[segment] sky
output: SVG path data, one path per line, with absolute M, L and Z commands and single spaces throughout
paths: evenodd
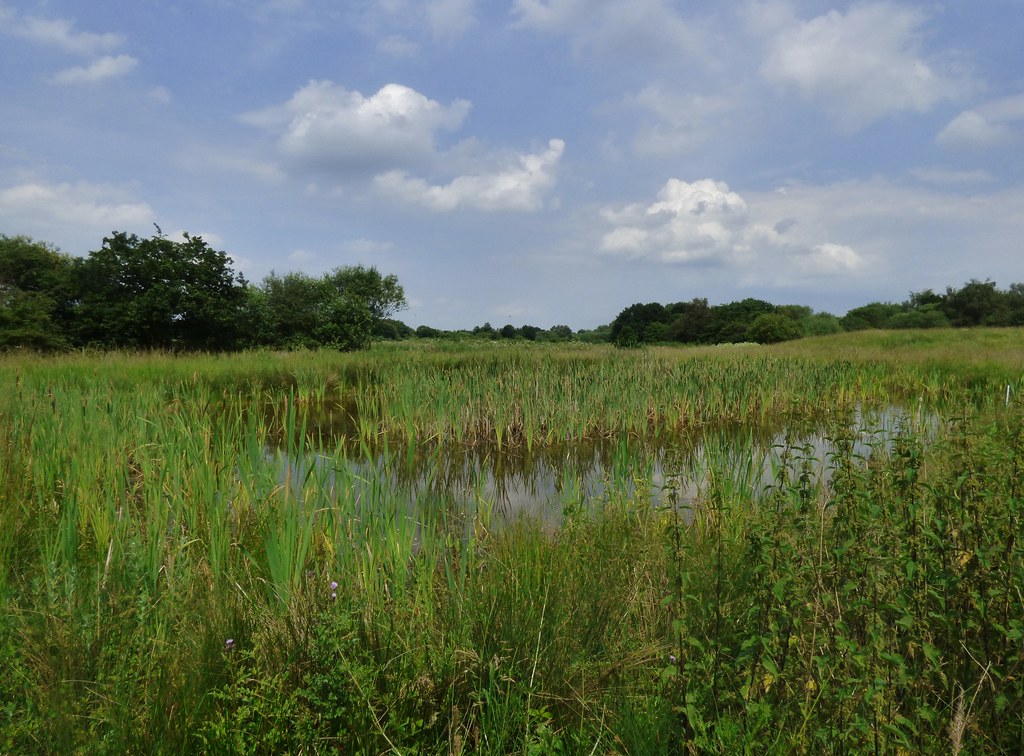
M 399 277 L 410 306 L 397 316 L 409 324 L 457 330 L 485 323 L 596 328 L 635 302 L 677 302 L 703 297 L 716 304 L 752 297 L 839 314 L 872 301 L 902 302 L 913 292 L 990 279 L 1003 288 L 1024 278 L 1024 0 L 736 0 L 143 0 L 84 3 L 79 0 L 0 0 L 0 234 L 28 236 L 84 257 L 114 231 L 201 235 L 253 283 L 273 271 L 315 274 L 359 263 Z

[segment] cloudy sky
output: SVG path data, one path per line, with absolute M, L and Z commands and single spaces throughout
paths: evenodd
M 341 265 L 370 264 L 399 276 L 411 305 L 402 320 L 445 328 L 504 323 L 594 328 L 634 302 L 758 298 L 840 313 L 871 300 L 902 301 L 909 292 L 990 278 L 1002 287 L 1024 280 L 1024 2 L 1020 0 L 868 0 L 347 0 L 140 0 L 112 3 L 59 0 L 0 0 L 0 234 L 25 234 L 83 256 L 114 230 L 197 234 L 232 256 L 246 277 L 256 282 L 272 270 L 320 273 Z

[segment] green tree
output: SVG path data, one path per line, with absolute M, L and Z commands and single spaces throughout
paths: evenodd
M 668 309 L 674 318 L 666 329 L 665 335 L 667 339 L 684 343 L 708 343 L 711 338 L 710 328 L 712 323 L 712 312 L 706 298 L 695 298 L 689 302 L 681 302 L 669 305 Z
M 326 316 L 328 292 L 319 280 L 300 272 L 292 272 L 282 276 L 273 271 L 263 279 L 258 289 L 257 297 L 262 315 L 263 325 L 260 341 L 263 345 L 281 349 L 315 348 L 321 345 L 318 339 L 318 325 Z
M 12 237 L 0 235 L 0 349 L 21 347 L 42 350 L 58 350 L 69 346 L 68 331 L 71 320 L 71 274 L 73 267 L 73 259 L 48 245 L 22 236 Z
M 655 335 L 659 336 L 663 335 L 663 328 L 671 321 L 671 314 L 659 303 L 653 302 L 645 304 L 637 303 L 622 310 L 611 324 L 610 336 L 612 342 L 618 346 L 625 347 L 635 346 L 653 341 Z M 656 324 L 662 325 L 662 329 L 651 329 Z
M 710 343 L 739 343 L 750 339 L 748 331 L 750 326 L 759 315 L 773 313 L 776 309 L 775 305 L 763 300 L 750 298 L 712 307 L 712 319 L 708 327 Z
M 836 316 L 826 312 L 820 312 L 804 317 L 800 322 L 803 335 L 808 336 L 818 336 L 839 333 L 843 330 L 839 320 Z
M 983 325 L 1000 326 L 1009 324 L 1010 311 L 1005 294 L 997 289 L 995 282 L 972 280 L 959 289 L 948 288 L 941 307 L 953 327 L 967 327 Z
M 849 310 L 839 321 L 845 331 L 851 331 L 869 329 L 884 329 L 889 327 L 889 320 L 893 316 L 903 311 L 900 305 L 889 303 L 873 302 L 866 305 Z
M 404 291 L 395 274 L 384 276 L 375 268 L 358 265 L 337 268 L 324 276 L 325 281 L 336 290 L 340 296 L 361 301 L 375 322 L 388 318 L 407 307 Z
M 80 342 L 132 348 L 235 349 L 242 326 L 241 317 L 247 298 L 245 279 L 234 273 L 228 255 L 210 247 L 202 238 L 185 235 L 184 242 L 177 242 L 159 234 L 147 240 L 118 231 L 103 240 L 103 246 L 75 265 L 77 335 Z
M 775 313 L 764 313 L 757 316 L 749 326 L 747 335 L 749 339 L 762 344 L 769 344 L 796 339 L 802 337 L 802 331 L 798 322 L 792 318 L 777 312 Z
M 567 341 L 572 339 L 573 335 L 573 330 L 567 325 L 559 324 L 553 326 L 548 330 L 549 338 L 554 341 Z

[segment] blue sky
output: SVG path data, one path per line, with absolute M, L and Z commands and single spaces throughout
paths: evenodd
M 839 313 L 872 300 L 903 301 L 909 292 L 990 278 L 1002 287 L 1024 280 L 1024 64 L 1024 1 L 920 2 L 589 0 L 214 0 L 84 3 L 67 0 L 0 0 L 0 234 L 25 234 L 83 256 L 114 230 L 198 234 L 230 255 L 247 278 L 257 282 L 272 270 L 318 273 L 359 262 L 399 276 L 411 304 L 402 320 L 445 328 L 504 323 L 594 328 L 634 302 L 709 299 L 713 304 L 752 297 Z

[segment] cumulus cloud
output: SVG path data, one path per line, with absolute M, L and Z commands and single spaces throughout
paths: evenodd
M 591 52 L 601 55 L 677 58 L 681 52 L 695 53 L 705 48 L 700 34 L 686 22 L 667 0 L 514 0 L 513 7 L 517 27 L 545 33 L 566 35 L 575 52 Z
M 491 211 L 500 210 L 531 211 L 541 207 L 544 194 L 555 182 L 555 172 L 564 150 L 564 141 L 552 138 L 544 152 L 518 155 L 513 164 L 497 171 L 458 176 L 447 184 L 435 185 L 401 171 L 391 171 L 376 177 L 375 185 L 384 194 L 440 211 L 449 211 L 465 207 Z
M 0 190 L 0 218 L 6 219 L 10 226 L 46 227 L 50 224 L 64 225 L 71 224 L 85 226 L 105 232 L 118 228 L 145 226 L 154 218 L 153 210 L 145 203 L 124 201 L 119 192 L 103 186 L 82 183 L 74 184 L 50 184 L 39 182 L 26 182 Z
M 89 84 L 112 78 L 123 76 L 133 70 L 138 63 L 137 59 L 129 55 L 122 54 L 117 56 L 104 56 L 97 59 L 85 66 L 72 67 L 59 72 L 52 77 L 52 83 L 66 85 Z
M 801 222 L 787 215 L 781 217 L 751 209 L 746 200 L 722 181 L 703 179 L 691 183 L 677 179 L 669 179 L 659 192 L 655 202 L 648 204 L 633 204 L 618 208 L 605 208 L 602 212 L 603 219 L 613 227 L 602 236 L 599 246 L 603 252 L 632 259 L 644 259 L 663 264 L 713 265 L 737 270 L 741 277 L 760 276 L 767 281 L 778 281 L 781 275 L 780 267 L 788 269 L 786 275 L 821 276 L 861 272 L 867 268 L 867 260 L 851 246 L 828 241 L 807 243 L 803 233 L 795 230 Z
M 922 28 L 928 19 L 921 10 L 888 2 L 853 4 L 845 14 L 835 10 L 806 21 L 795 20 L 785 25 L 785 14 L 777 2 L 769 16 L 775 27 L 769 34 L 767 54 L 760 71 L 767 80 L 795 89 L 805 98 L 822 106 L 842 131 L 853 132 L 892 113 L 909 111 L 923 114 L 942 101 L 957 98 L 973 87 L 970 79 L 922 53 Z M 758 18 L 762 28 L 772 29 L 772 24 Z
M 1005 146 L 1018 140 L 1021 135 L 1021 124 L 1024 120 L 1024 95 L 1016 95 L 995 100 L 959 114 L 939 132 L 935 142 L 944 147 L 990 148 Z
M 408 87 L 398 84 L 388 84 L 371 96 L 348 90 L 329 81 L 314 80 L 298 90 L 288 102 L 242 116 L 242 121 L 265 128 L 279 136 L 279 147 L 286 157 L 308 165 L 348 171 L 375 171 L 426 159 L 434 155 L 436 133 L 458 129 L 470 108 L 469 102 L 458 100 L 445 106 Z

